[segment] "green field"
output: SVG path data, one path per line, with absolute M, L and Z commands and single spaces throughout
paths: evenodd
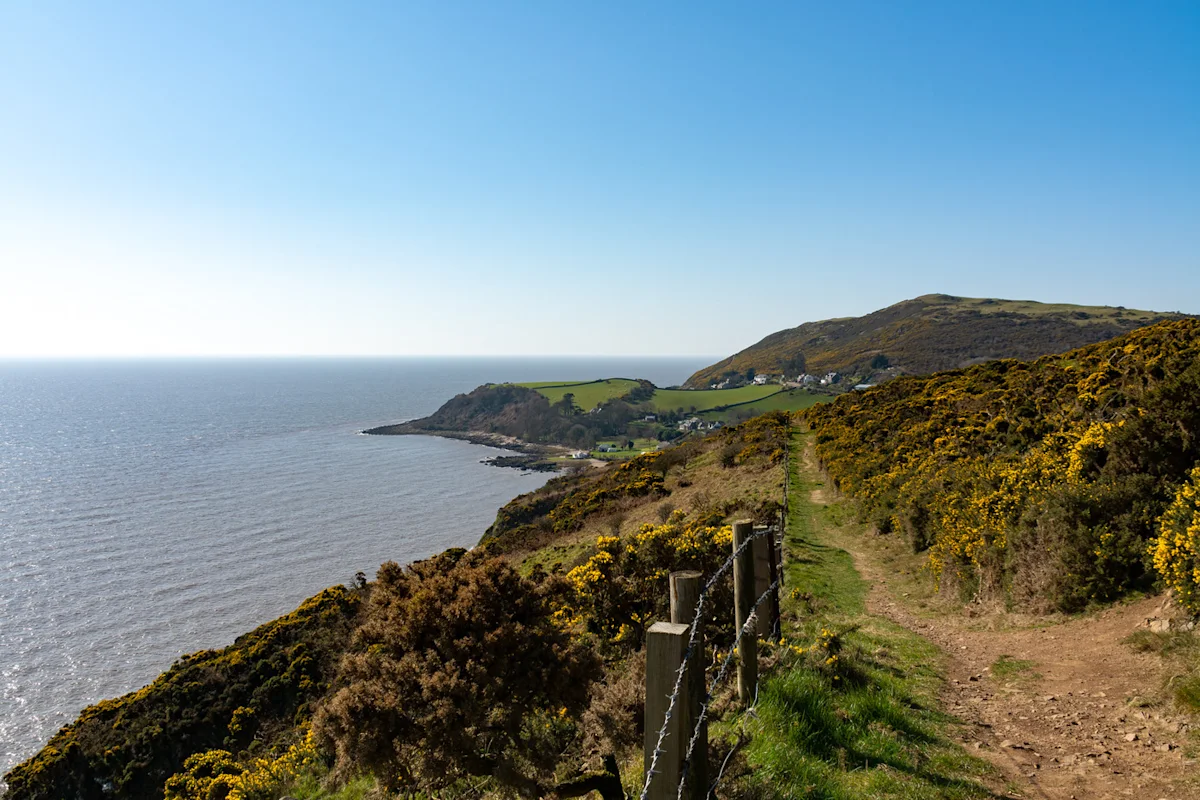
M 697 415 L 706 420 L 727 422 L 734 416 L 755 416 L 772 411 L 795 411 L 804 409 L 821 402 L 833 400 L 833 395 L 817 394 L 801 389 L 793 389 L 783 391 L 754 402 L 729 408 L 723 411 L 710 411 Z
M 667 411 L 682 408 L 686 411 L 704 411 L 720 406 L 725 406 L 759 400 L 780 391 L 780 385 L 752 385 L 729 389 L 676 390 L 658 389 L 649 403 L 656 409 L 662 411 Z
M 613 378 L 612 379 L 573 383 L 555 382 L 544 382 L 522 383 L 516 385 L 537 390 L 552 403 L 558 403 L 566 393 L 573 393 L 575 405 L 585 411 L 589 410 L 605 402 L 622 396 L 638 386 L 638 381 L 629 379 Z
M 695 413 L 707 420 L 728 421 L 734 413 L 749 410 L 755 415 L 774 410 L 799 410 L 830 398 L 801 390 L 783 390 L 775 383 L 717 390 L 709 389 L 699 390 L 657 389 L 648 404 L 656 411 L 662 412 L 682 409 L 689 413 Z M 571 382 L 553 381 L 521 383 L 517 385 L 536 390 L 553 403 L 559 402 L 567 392 L 573 393 L 576 406 L 585 411 L 622 396 L 638 386 L 636 379 L 612 378 L 587 382 Z M 717 407 L 733 407 L 716 411 Z
M 591 456 L 596 459 L 609 461 L 616 460 L 625 460 L 656 449 L 659 443 L 657 440 L 648 438 L 638 438 L 633 440 L 633 449 L 623 449 L 615 451 L 601 452 L 597 450 L 591 451 Z M 614 444 L 617 440 L 608 439 L 596 444 Z

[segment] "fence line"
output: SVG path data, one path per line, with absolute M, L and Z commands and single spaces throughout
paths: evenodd
M 646 774 L 644 785 L 639 800 L 646 800 L 652 779 L 657 772 L 658 761 L 664 753 L 663 745 L 680 695 L 688 663 L 694 651 L 698 629 L 703 617 L 703 608 L 710 592 L 721 577 L 730 570 L 736 559 L 746 551 L 756 539 L 767 534 L 769 530 L 754 533 L 743 542 L 712 576 L 706 584 L 697 601 L 695 616 L 689 628 L 689 635 L 683 658 L 677 671 L 674 685 Z
M 744 637 L 752 632 L 757 636 L 759 606 L 774 596 L 782 584 L 784 572 L 782 550 L 790 502 L 790 425 L 784 443 L 784 469 L 783 502 L 777 525 L 763 530 L 751 531 L 706 583 L 697 600 L 694 615 L 688 630 L 688 639 L 675 676 L 675 680 L 649 762 L 639 800 L 647 800 L 654 776 L 660 774 L 658 763 L 665 752 L 664 746 L 696 646 L 706 600 L 717 582 L 760 537 L 768 536 L 772 555 L 772 582 L 758 597 L 748 611 L 732 643 L 708 689 L 697 716 L 680 769 L 679 782 L 676 789 L 676 800 L 684 800 L 689 770 L 697 746 L 705 730 L 709 707 L 718 688 L 724 679 Z M 709 796 L 717 788 L 724 774 L 723 766 L 721 772 L 708 791 Z M 776 636 L 780 633 L 778 619 L 774 619 Z M 757 682 L 753 702 L 757 702 Z

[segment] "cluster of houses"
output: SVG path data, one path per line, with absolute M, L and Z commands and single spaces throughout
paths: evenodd
M 830 372 L 822 376 L 807 373 L 799 375 L 796 379 L 796 383 L 806 386 L 820 385 L 821 386 L 830 386 L 839 383 L 842 377 L 840 373 L 834 372 Z
M 779 377 L 767 374 L 756 374 L 751 382 L 755 385 L 765 385 L 777 382 Z M 733 384 L 730 379 L 726 379 L 718 383 L 711 383 L 709 389 L 725 389 L 732 388 Z
M 691 417 L 687 419 L 679 422 L 677 426 L 678 430 L 682 432 L 687 432 L 709 430 L 715 430 L 723 427 L 722 421 L 705 421 L 697 417 Z

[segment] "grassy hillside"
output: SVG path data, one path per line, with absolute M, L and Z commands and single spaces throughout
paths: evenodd
M 508 557 L 523 556 L 548 547 L 534 559 L 552 559 L 548 566 L 560 561 L 569 566 L 579 543 L 592 541 L 599 535 L 665 518 L 671 510 L 680 509 L 706 514 L 718 510 L 722 518 L 739 510 L 766 520 L 776 511 L 782 488 L 779 472 L 788 426 L 785 414 L 766 415 L 666 450 L 643 454 L 623 463 L 556 477 L 536 491 L 519 496 L 501 508 L 480 544 L 483 550 Z
M 750 368 L 761 374 L 823 374 L 833 371 L 845 374 L 851 383 L 861 380 L 877 381 L 905 374 L 927 374 L 999 358 L 1033 359 L 1113 338 L 1131 330 L 1182 315 L 1118 308 L 955 297 L 947 295 L 924 295 L 863 316 L 812 322 L 772 334 L 743 351 L 695 373 L 686 384 L 692 387 L 706 387 L 732 373 L 744 375 Z
M 1200 530 L 1192 489 L 1199 473 L 1188 474 L 1200 461 L 1200 320 L 1184 319 L 1142 328 L 1113 340 L 1031 362 L 1003 360 L 924 377 L 905 377 L 804 412 L 817 433 L 818 455 L 839 489 L 855 498 L 880 531 L 903 533 L 917 550 L 928 550 L 930 566 L 945 590 L 959 591 L 964 600 L 1000 600 L 1026 607 L 1076 609 L 1150 585 L 1158 575 L 1185 593 L 1200 561 L 1193 530 Z M 1160 539 L 1165 524 L 1179 538 Z M 1147 553 L 1154 546 L 1154 572 Z
M 751 402 L 778 393 L 781 387 L 777 385 L 750 385 L 736 388 L 720 390 L 704 389 L 691 390 L 681 389 L 657 389 L 649 402 L 654 408 L 661 411 L 680 409 L 691 412 L 710 410 L 718 407 Z

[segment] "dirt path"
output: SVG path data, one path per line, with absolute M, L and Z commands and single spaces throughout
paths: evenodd
M 869 610 L 909 629 L 939 645 L 947 653 L 947 686 L 944 699 L 946 709 L 966 723 L 964 745 L 995 764 L 1008 779 L 1013 796 L 1048 800 L 1128 798 L 1162 799 L 1200 798 L 1200 766 L 1184 755 L 1189 723 L 1138 699 L 1156 697 L 1164 667 L 1159 656 L 1136 653 L 1121 642 L 1155 612 L 1161 600 L 1152 598 L 1082 618 L 1017 628 L 1003 615 L 984 620 L 955 615 L 919 616 L 908 607 L 893 584 L 896 574 L 860 537 L 848 536 L 837 544 L 852 552 L 858 572 L 872 585 L 868 601 Z M 820 505 L 828 502 L 822 490 L 815 490 L 811 499 Z

